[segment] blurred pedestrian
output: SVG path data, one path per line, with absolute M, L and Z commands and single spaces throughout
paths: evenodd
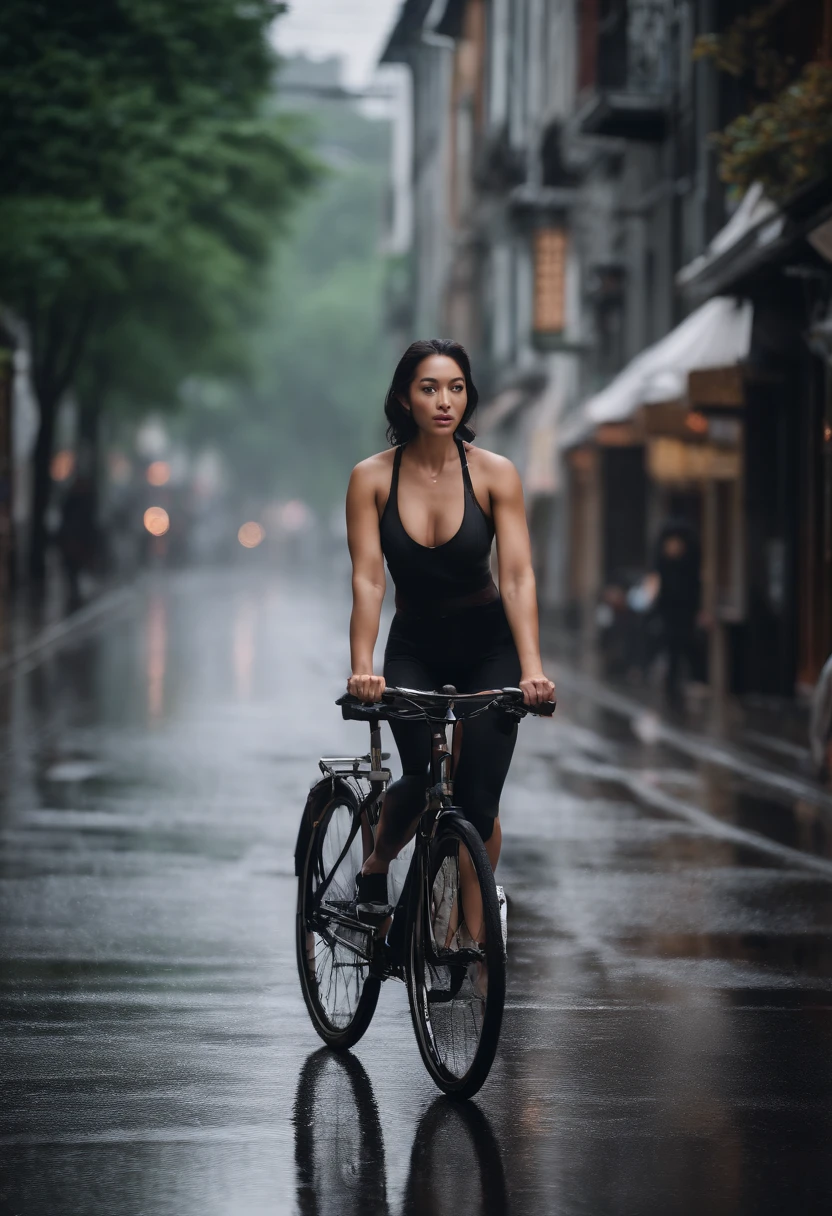
M 81 605 L 82 597 L 80 580 L 82 573 L 91 573 L 95 565 L 97 546 L 97 504 L 94 483 L 88 474 L 78 474 L 66 494 L 62 503 L 60 521 L 56 537 L 66 582 L 66 602 L 68 611 L 73 611 Z
M 699 651 L 697 631 L 701 612 L 701 567 L 699 543 L 692 528 L 684 520 L 670 520 L 662 528 L 658 539 L 655 565 L 658 582 L 655 610 L 661 622 L 663 647 L 667 662 L 665 682 L 666 697 L 671 707 L 678 707 L 682 701 L 681 686 L 682 666 L 687 665 L 690 676 L 696 676 L 699 668 Z

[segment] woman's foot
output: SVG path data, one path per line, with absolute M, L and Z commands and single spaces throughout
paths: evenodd
M 388 901 L 387 882 L 387 873 L 373 873 L 369 874 L 359 873 L 356 877 L 356 892 L 355 911 L 359 919 L 365 922 L 373 924 L 379 924 L 389 917 L 393 910 Z

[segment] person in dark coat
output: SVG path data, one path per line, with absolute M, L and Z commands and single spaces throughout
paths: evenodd
M 700 547 L 694 531 L 684 520 L 670 520 L 661 530 L 657 544 L 655 568 L 659 579 L 659 586 L 655 608 L 662 625 L 663 645 L 667 655 L 666 692 L 668 702 L 675 707 L 681 703 L 681 664 L 686 663 L 690 671 L 695 673 L 698 667 L 697 626 L 702 600 Z

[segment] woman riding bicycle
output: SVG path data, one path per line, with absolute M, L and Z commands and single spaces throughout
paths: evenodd
M 429 691 L 452 683 L 460 693 L 519 685 L 530 707 L 554 700 L 554 683 L 541 672 L 535 583 L 520 478 L 509 460 L 470 445 L 473 433 L 467 426 L 478 400 L 466 351 L 455 341 L 434 339 L 412 343 L 398 364 L 385 403 L 389 440 L 394 447 L 364 460 L 353 470 L 347 496 L 348 539 L 353 568 L 353 607 L 350 626 L 351 668 L 348 691 L 365 702 L 379 702 L 386 684 Z M 361 904 L 386 905 L 388 867 L 413 835 L 424 806 L 432 737 L 426 721 L 391 721 L 404 775 L 388 787 L 373 850 L 358 877 L 358 899 Z M 502 846 L 498 803 L 516 742 L 516 729 L 492 714 L 465 721 L 454 777 L 455 800 L 483 839 L 493 869 Z M 373 656 L 385 587 L 385 558 L 396 588 L 396 611 L 386 645 L 383 676 L 373 674 Z M 496 536 L 500 591 L 491 577 L 491 547 Z

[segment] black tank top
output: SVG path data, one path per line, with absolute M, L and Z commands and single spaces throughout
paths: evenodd
M 446 609 L 490 602 L 499 596 L 491 575 L 490 556 L 495 527 L 480 505 L 474 492 L 463 443 L 457 439 L 464 485 L 464 514 L 459 530 L 448 541 L 435 547 L 423 546 L 411 538 L 402 524 L 398 507 L 398 486 L 403 446 L 399 446 L 395 453 L 390 493 L 380 521 L 381 546 L 396 589 L 396 605 L 399 610 Z

